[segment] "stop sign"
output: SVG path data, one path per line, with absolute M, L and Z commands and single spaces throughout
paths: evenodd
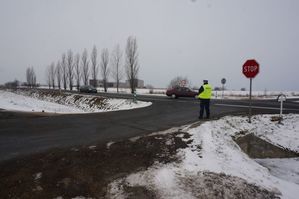
M 247 60 L 243 65 L 243 74 L 248 78 L 254 78 L 259 72 L 259 64 L 253 59 L 249 60 Z

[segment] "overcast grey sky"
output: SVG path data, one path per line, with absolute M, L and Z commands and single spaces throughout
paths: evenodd
M 92 48 L 95 44 L 100 52 L 102 48 L 107 48 L 111 51 L 116 44 L 120 44 L 124 49 L 127 37 L 131 35 L 136 36 L 139 48 L 139 57 L 140 67 L 139 78 L 145 80 L 145 84 L 151 84 L 157 87 L 166 87 L 172 78 L 179 75 L 188 77 L 194 85 L 200 85 L 203 79 L 209 79 L 214 86 L 221 86 L 220 81 L 224 76 L 227 80 L 227 88 L 232 89 L 249 88 L 249 80 L 242 75 L 241 68 L 246 59 L 256 59 L 260 65 L 260 72 L 253 82 L 253 90 L 299 90 L 299 0 L 293 0 L 189 0 L 17 0 L 0 0 L 0 84 L 15 79 L 25 81 L 25 72 L 27 67 L 33 66 L 36 72 L 38 82 L 45 83 L 45 69 L 51 62 L 60 60 L 61 54 L 69 49 L 81 53 L 85 47 L 90 54 Z

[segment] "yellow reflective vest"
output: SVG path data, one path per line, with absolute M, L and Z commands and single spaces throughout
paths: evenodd
M 211 99 L 212 91 L 212 86 L 209 84 L 205 84 L 203 85 L 204 91 L 199 94 L 198 97 L 200 99 Z

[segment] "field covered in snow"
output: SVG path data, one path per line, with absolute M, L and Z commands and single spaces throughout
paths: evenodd
M 60 93 L 57 91 L 50 91 L 22 90 L 8 91 L 0 90 L 0 108 L 3 109 L 8 110 L 36 112 L 63 113 L 80 113 L 99 112 L 114 111 L 121 110 L 125 110 L 144 107 L 151 105 L 151 102 L 137 101 L 135 104 L 132 100 L 120 99 L 112 99 L 108 98 L 98 97 L 88 95 L 65 93 Z
M 276 99 L 278 95 L 283 94 L 287 96 L 287 98 L 299 98 L 299 91 L 269 91 L 266 90 L 262 91 L 252 91 L 252 96 L 257 99 Z M 227 90 L 223 91 L 213 91 L 213 98 L 219 99 L 223 98 L 228 99 L 237 99 L 248 98 L 249 96 L 249 91 L 240 91 L 230 90 Z M 137 88 L 136 91 L 137 95 L 150 95 L 165 96 L 166 94 L 167 89 L 163 88 L 156 88 L 152 89 L 142 88 Z M 129 94 L 130 93 L 130 89 L 126 88 L 120 88 L 119 91 L 121 93 L 125 93 Z M 108 88 L 108 92 L 112 93 L 116 93 L 117 92 L 116 88 Z M 100 92 L 104 92 L 104 88 L 98 88 L 96 89 Z
M 290 114 L 284 116 L 283 125 L 271 120 L 273 115 L 257 115 L 252 118 L 252 124 L 248 123 L 246 117 L 234 117 L 228 116 L 216 121 L 208 121 L 197 127 L 187 126 L 179 130 L 187 132 L 192 136 L 185 141 L 192 141 L 187 148 L 179 150 L 178 155 L 182 161 L 174 163 L 164 164 L 157 164 L 151 167 L 147 170 L 132 174 L 123 179 L 119 179 L 110 184 L 110 194 L 111 198 L 125 198 L 126 191 L 122 188 L 128 186 L 134 187 L 143 186 L 156 193 L 162 198 L 206 198 L 217 198 L 217 193 L 220 198 L 239 198 L 235 194 L 235 190 L 244 191 L 249 190 L 245 187 L 250 187 L 247 183 L 269 191 L 279 197 L 283 198 L 294 199 L 298 198 L 299 192 L 299 158 L 268 159 L 256 160 L 252 159 L 242 151 L 232 138 L 242 132 L 252 133 L 261 138 L 277 146 L 283 147 L 299 153 L 299 115 Z M 255 188 L 251 188 L 249 192 L 248 198 L 253 198 Z M 266 196 L 261 196 L 257 194 L 255 198 L 263 198 Z
M 286 95 L 287 98 L 299 98 L 299 91 L 271 91 L 265 90 L 263 91 L 252 91 L 252 97 L 255 99 L 275 99 L 279 96 L 278 95 L 282 94 Z M 244 91 L 232 90 L 217 91 L 213 90 L 212 95 L 213 99 L 248 99 L 249 95 L 249 90 Z M 136 94 L 139 95 L 160 96 L 166 96 L 166 94 L 167 88 L 136 88 Z M 130 88 L 119 88 L 119 93 L 124 94 L 131 94 L 131 92 Z M 110 93 L 117 93 L 117 89 L 115 88 L 108 88 L 107 92 Z M 104 88 L 102 87 L 97 87 L 97 91 L 100 92 L 104 92 Z M 44 86 L 39 87 L 43 89 L 48 89 L 48 87 Z M 195 89 L 192 89 L 196 92 L 199 90 Z M 73 89 L 76 90 L 76 88 Z

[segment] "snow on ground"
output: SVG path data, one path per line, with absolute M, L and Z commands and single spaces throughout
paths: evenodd
M 140 108 L 148 106 L 152 104 L 153 103 L 149 102 L 138 101 L 135 103 L 131 101 L 133 100 L 123 99 L 108 99 L 107 102 L 111 108 L 112 109 L 123 110 L 127 110 L 136 108 Z
M 158 194 L 162 198 L 197 198 L 199 191 L 203 192 L 208 191 L 210 184 L 205 187 L 195 187 L 207 183 L 200 180 L 205 177 L 205 172 L 209 172 L 218 173 L 221 177 L 222 173 L 233 177 L 231 181 L 229 176 L 215 181 L 208 180 L 213 187 L 224 179 L 232 185 L 230 189 L 234 189 L 242 184 L 242 179 L 249 183 L 260 187 L 276 194 L 282 198 L 294 199 L 298 197 L 299 193 L 298 172 L 298 159 L 277 159 L 269 161 L 265 160 L 254 160 L 241 151 L 240 147 L 233 141 L 232 136 L 236 135 L 240 132 L 250 132 L 255 134 L 263 139 L 266 139 L 277 145 L 285 146 L 294 150 L 298 150 L 299 126 L 299 115 L 285 115 L 283 125 L 271 121 L 271 115 L 261 115 L 253 117 L 250 125 L 245 117 L 234 117 L 228 116 L 216 121 L 208 121 L 195 128 L 189 128 L 187 132 L 192 135 L 190 139 L 194 140 L 188 147 L 179 151 L 178 155 L 182 158 L 182 162 L 163 165 L 156 164 L 147 170 L 132 174 L 123 179 L 116 180 L 111 184 L 109 193 L 112 198 L 121 198 L 125 196 L 122 184 L 124 183 L 129 186 L 144 186 Z M 275 165 L 276 170 L 271 170 L 261 165 L 268 165 L 270 164 Z M 223 192 L 229 198 L 237 198 L 230 194 L 229 189 Z M 196 188 L 190 191 L 190 187 Z M 283 171 L 287 168 L 289 172 Z M 287 178 L 291 176 L 291 179 Z
M 299 98 L 299 92 L 297 91 L 252 91 L 252 96 L 256 99 L 276 99 L 278 95 L 282 94 L 286 95 L 288 99 L 295 98 Z M 221 98 L 230 99 L 242 99 L 246 98 L 246 100 L 249 96 L 249 91 L 242 91 L 226 90 L 224 91 L 213 91 L 212 95 L 214 99 L 223 99 Z M 142 88 L 137 88 L 136 90 L 136 94 L 139 95 L 150 95 L 161 96 L 165 96 L 166 94 L 167 89 L 163 88 L 156 88 L 152 89 Z M 127 93 L 128 95 L 132 91 L 128 88 L 120 88 L 119 91 L 121 93 Z M 114 88 L 108 88 L 108 92 L 112 93 L 116 93 L 118 89 Z M 96 89 L 100 92 L 104 92 L 104 89 L 100 87 Z
M 290 114 L 285 116 L 285 118 L 282 122 L 282 124 L 275 123 L 277 124 L 273 125 L 273 122 L 269 119 L 269 115 L 259 116 L 255 119 L 252 125 L 256 126 L 250 131 L 252 132 L 257 136 L 277 146 L 281 146 L 283 147 L 299 153 L 299 119 L 298 115 L 294 115 Z M 259 125 L 259 123 L 261 123 L 264 125 Z
M 299 91 L 271 91 L 265 90 L 263 91 L 252 91 L 252 95 L 254 99 L 275 99 L 279 96 L 278 95 L 282 94 L 286 95 L 287 99 L 295 98 L 299 98 Z M 248 99 L 249 95 L 249 91 L 226 90 L 222 91 L 216 91 L 214 90 L 212 94 L 214 99 Z M 139 95 L 161 96 L 165 96 L 166 94 L 167 88 L 152 88 L 154 89 L 146 88 L 137 88 L 136 90 L 136 94 Z M 131 92 L 130 88 L 119 88 L 119 93 L 130 94 Z M 110 93 L 117 93 L 117 89 L 115 88 L 108 88 L 107 92 Z M 103 87 L 99 87 L 97 88 L 98 92 L 104 92 L 104 88 Z M 41 88 L 48 89 L 48 87 L 39 87 Z M 196 88 L 194 91 L 198 91 Z
M 44 111 L 45 112 L 66 113 L 80 113 L 85 112 L 81 110 L 81 109 L 73 107 L 50 102 L 48 102 L 34 98 L 33 98 L 26 96 L 20 95 L 10 92 L 0 90 L 0 108 L 7 110 L 21 111 L 32 112 L 40 112 Z
M 298 98 L 299 96 L 299 92 L 297 91 L 252 91 L 252 95 L 254 99 L 277 99 L 278 95 L 282 94 L 286 95 L 287 99 L 296 98 Z M 213 97 L 217 99 L 223 99 L 221 98 L 228 99 L 241 99 L 248 98 L 249 96 L 249 91 L 238 91 L 230 90 L 226 90 L 224 91 L 213 91 Z
M 285 180 L 293 182 L 297 184 L 299 184 L 299 158 L 286 158 L 284 159 L 274 158 L 272 159 L 255 159 L 258 163 L 270 169 L 270 173 L 275 176 Z
M 8 110 L 41 112 L 68 113 L 78 113 L 99 112 L 114 111 L 121 110 L 125 110 L 145 107 L 151 105 L 151 102 L 137 101 L 135 104 L 132 100 L 120 99 L 111 99 L 107 98 L 103 99 L 92 96 L 86 95 L 82 95 L 68 94 L 53 96 L 37 92 L 19 91 L 11 92 L 0 90 L 0 108 Z
M 278 95 L 282 94 L 286 95 L 288 99 L 294 98 L 298 98 L 299 96 L 299 92 L 297 91 L 252 91 L 252 96 L 256 99 L 276 99 Z M 228 99 L 242 99 L 246 98 L 246 100 L 249 96 L 249 91 L 242 91 L 226 90 L 224 91 L 213 91 L 212 95 L 214 99 L 223 99 L 221 98 Z M 150 95 L 161 96 L 165 96 L 166 94 L 167 89 L 159 88 L 150 89 L 144 88 L 137 88 L 136 90 L 136 94 L 139 95 Z M 131 93 L 131 90 L 127 88 L 120 88 L 119 91 L 121 93 L 127 93 L 127 94 Z M 115 93 L 117 92 L 116 88 L 110 88 L 109 87 L 108 92 Z M 104 92 L 104 88 L 98 88 L 96 89 L 100 92 Z

